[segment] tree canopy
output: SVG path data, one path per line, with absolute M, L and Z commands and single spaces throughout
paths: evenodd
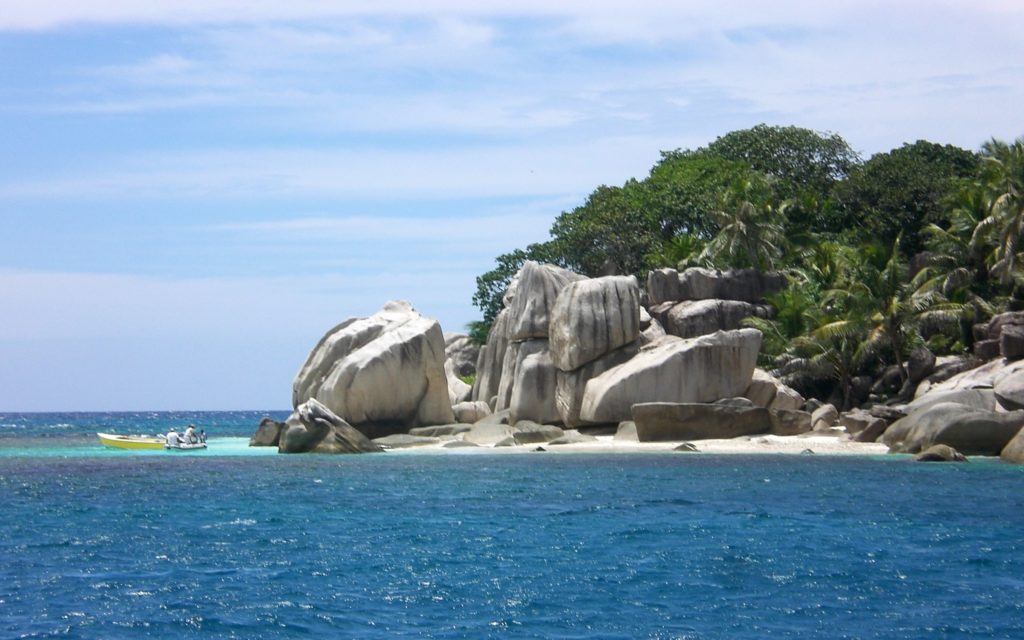
M 774 318 L 755 320 L 766 336 L 764 356 L 832 372 L 847 402 L 858 371 L 886 362 L 899 366 L 909 347 L 927 340 L 940 351 L 953 352 L 971 348 L 970 325 L 985 318 L 1024 288 L 1024 215 L 1021 203 L 1024 178 L 1024 138 L 1011 143 L 989 142 L 980 153 L 922 140 L 873 156 L 864 163 L 839 134 L 763 124 L 725 134 L 703 148 L 665 151 L 644 179 L 629 179 L 620 186 L 600 185 L 579 206 L 555 216 L 548 241 L 498 256 L 495 268 L 479 277 L 473 300 L 484 316 L 472 329 L 480 341 L 502 306 L 502 298 L 513 276 L 527 259 L 557 264 L 588 276 L 632 274 L 644 279 L 648 270 L 669 266 L 752 267 L 784 270 L 793 279 L 793 286 L 773 297 Z
M 843 179 L 860 163 L 859 157 L 842 137 L 833 133 L 822 133 L 794 126 L 772 126 L 760 124 L 752 128 L 731 132 L 718 138 L 708 146 L 708 152 L 723 159 L 737 161 L 776 181 L 776 193 L 781 199 L 795 198 L 805 193 L 823 200 L 829 195 L 834 184 Z
M 979 155 L 957 147 L 920 140 L 885 153 L 876 154 L 837 185 L 834 196 L 846 219 L 859 221 L 866 237 L 890 243 L 898 236 L 902 236 L 902 248 L 906 254 L 916 253 L 924 247 L 923 229 L 930 223 L 943 224 L 947 221 L 947 201 L 963 184 L 976 176 L 980 166 Z

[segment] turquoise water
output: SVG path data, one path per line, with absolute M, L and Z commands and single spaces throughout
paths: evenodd
M 926 637 L 1017 638 L 1024 636 L 1024 568 L 1021 534 L 1024 529 L 1024 468 L 986 460 L 965 465 L 915 465 L 899 459 L 651 454 L 281 456 L 241 447 L 242 428 L 211 431 L 211 449 L 203 453 L 146 455 L 103 452 L 86 437 L 100 417 L 66 420 L 62 435 L 38 435 L 49 427 L 21 424 L 22 436 L 0 435 L 0 602 L 0 637 L 159 638 L 395 637 L 676 638 L 889 638 Z M 224 425 L 253 418 L 247 414 L 221 420 Z M 64 453 L 46 452 L 43 439 Z M 140 427 L 171 419 L 160 415 Z

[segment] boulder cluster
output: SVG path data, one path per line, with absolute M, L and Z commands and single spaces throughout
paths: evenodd
M 936 358 L 924 348 L 916 349 L 904 367 L 909 375 L 893 400 L 882 404 L 877 397 L 893 384 L 885 378 L 863 385 L 872 398 L 857 409 L 840 413 L 834 405 L 806 399 L 768 372 L 756 368 L 762 335 L 742 322 L 749 317 L 771 317 L 763 297 L 786 286 L 782 275 L 751 270 L 665 269 L 651 272 L 643 288 L 634 276 L 585 277 L 554 265 L 526 262 L 510 285 L 484 347 L 476 347 L 465 335 L 443 335 L 438 322 L 424 317 L 404 301 L 391 301 L 371 317 L 350 319 L 331 329 L 313 348 L 293 382 L 293 414 L 283 423 L 264 419 L 250 444 L 277 447 L 282 452 L 366 452 L 429 444 L 454 447 L 568 444 L 614 433 L 616 439 L 649 442 L 773 435 L 830 435 L 865 442 L 883 441 L 894 452 L 917 454 L 921 460 L 962 460 L 964 455 L 987 455 L 1024 463 L 1024 361 L 1017 334 L 1024 336 L 1024 313 L 1004 314 L 975 329 L 989 362 L 974 358 Z

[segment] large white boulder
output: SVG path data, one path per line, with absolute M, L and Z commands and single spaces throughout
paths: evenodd
M 651 402 L 704 403 L 742 395 L 750 384 L 762 338 L 761 333 L 753 328 L 715 333 L 688 340 L 668 337 L 649 347 L 627 362 L 611 369 L 589 381 L 586 386 L 580 412 L 580 419 L 594 423 L 613 423 L 632 419 L 631 408 L 634 404 Z
M 721 330 L 731 330 L 738 329 L 744 319 L 752 316 L 767 317 L 767 311 L 762 307 L 744 301 L 713 299 L 705 299 L 681 302 L 664 311 L 659 318 L 668 334 L 684 338 L 691 338 Z
M 640 291 L 636 279 L 631 276 L 609 276 L 577 281 L 569 284 L 559 294 L 551 311 L 549 331 L 551 356 L 554 365 L 563 371 L 572 371 L 610 352 L 636 340 L 640 333 Z
M 468 335 L 455 333 L 453 334 L 445 334 L 445 347 L 446 357 L 453 361 L 455 374 L 461 378 L 476 373 L 476 366 L 479 356 L 480 347 Z
M 505 350 L 505 355 L 498 387 L 495 411 L 500 411 L 510 408 L 515 387 L 518 381 L 518 374 L 520 366 L 524 359 L 532 355 L 548 351 L 548 339 L 538 339 L 510 343 Z
M 761 369 L 755 369 L 751 382 L 743 396 L 752 401 L 755 405 L 777 411 L 799 410 L 804 404 L 804 399 L 798 392 L 784 384 L 776 377 Z
M 519 341 L 534 338 L 549 338 L 549 322 L 551 311 L 560 292 L 570 283 L 584 279 L 583 276 L 553 265 L 526 261 L 516 277 L 515 284 L 506 296 L 506 307 L 509 314 L 506 336 L 511 341 Z
M 548 424 L 560 421 L 555 401 L 556 377 L 556 370 L 549 351 L 545 350 L 523 358 L 518 367 L 509 407 L 511 411 L 510 420 L 513 424 L 525 420 L 543 424 Z
M 780 290 L 786 286 L 786 279 L 782 274 L 774 272 L 761 272 L 754 269 L 731 269 L 724 271 L 718 271 L 695 267 L 680 274 L 679 299 L 684 300 L 722 299 L 743 301 L 751 303 L 760 302 L 765 295 Z
M 559 370 L 556 373 L 556 387 L 555 396 L 556 406 L 562 423 L 568 428 L 574 428 L 583 424 L 580 414 L 586 384 L 592 379 L 609 370 L 626 362 L 635 356 L 639 350 L 639 342 L 632 342 L 593 361 L 577 369 L 568 372 Z
M 936 444 L 948 445 L 967 455 L 997 456 L 1024 426 L 1024 411 L 1001 413 L 980 409 L 957 403 L 938 403 L 912 413 L 890 425 L 881 438 L 889 446 L 891 451 L 902 453 L 917 453 Z
M 281 428 L 278 445 L 280 453 L 359 453 L 380 452 L 381 448 L 369 440 L 366 436 L 313 398 L 298 406 Z
M 650 271 L 647 278 L 647 289 L 651 306 L 656 305 L 669 301 L 676 301 L 681 300 L 680 281 L 680 277 L 677 269 L 666 268 Z
M 461 379 L 457 374 L 455 362 L 449 357 L 444 364 L 444 368 L 448 390 L 450 404 L 453 405 L 469 400 L 472 392 L 472 386 Z
M 313 350 L 293 383 L 293 402 L 296 407 L 313 397 L 339 417 L 372 438 L 406 431 L 412 427 L 450 423 L 454 421 L 444 368 L 445 346 L 440 327 L 436 321 L 422 316 L 405 301 L 392 301 L 371 317 L 343 323 L 327 334 Z
M 505 308 L 495 317 L 488 335 L 487 342 L 480 350 L 476 368 L 476 375 L 471 396 L 473 400 L 488 402 L 498 394 L 505 354 L 509 343 L 506 337 L 509 313 Z

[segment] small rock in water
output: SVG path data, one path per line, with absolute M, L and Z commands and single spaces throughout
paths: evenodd
M 540 446 L 539 446 L 531 451 L 535 452 L 546 452 L 546 449 Z
M 808 448 L 801 451 L 801 455 L 814 455 L 815 453 L 812 449 Z
M 916 462 L 967 462 L 967 458 L 957 450 L 944 444 L 936 444 L 916 455 L 913 460 Z
M 674 451 L 693 452 L 700 452 L 695 445 L 689 442 L 684 442 L 675 448 Z

